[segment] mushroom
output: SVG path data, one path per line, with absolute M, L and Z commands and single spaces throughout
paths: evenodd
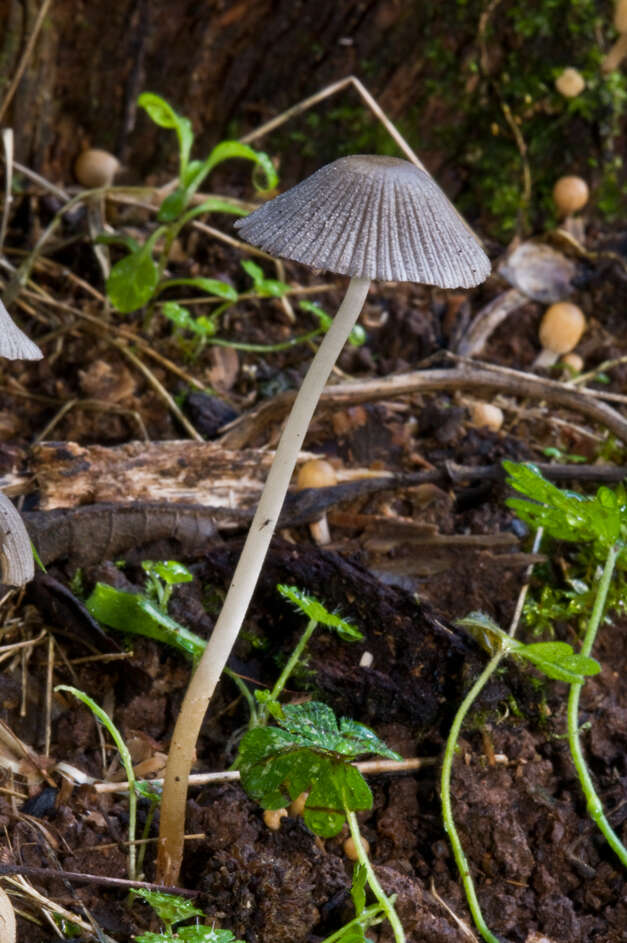
M 342 158 L 318 170 L 311 177 L 268 202 L 236 225 L 244 239 L 267 252 L 351 277 L 346 295 L 304 378 L 283 431 L 268 477 L 220 614 L 208 644 L 192 678 L 176 723 L 163 791 L 158 867 L 160 880 L 176 884 L 182 853 L 186 790 L 196 739 L 208 704 L 242 625 L 263 564 L 303 440 L 323 387 L 359 315 L 373 278 L 391 281 L 412 281 L 446 288 L 473 287 L 489 275 L 490 264 L 477 239 L 428 173 L 403 159 L 362 155 Z
M 560 94 L 567 98 L 573 98 L 580 94 L 585 87 L 585 81 L 580 72 L 576 69 L 571 67 L 566 67 L 555 80 L 555 87 Z
M 561 365 L 565 366 L 568 370 L 574 374 L 579 374 L 583 371 L 584 365 L 584 360 L 580 355 L 574 352 L 569 352 L 560 359 Z
M 337 478 L 334 468 L 328 461 L 321 459 L 313 459 L 306 462 L 300 467 L 297 477 L 297 490 L 312 488 L 330 487 L 337 483 Z M 331 541 L 326 513 L 318 520 L 309 524 L 311 536 L 318 545 L 326 545 Z
M 553 198 L 558 214 L 562 217 L 566 217 L 583 208 L 587 202 L 589 197 L 589 189 L 587 183 L 580 177 L 572 175 L 559 178 L 553 188 Z
M 277 809 L 266 809 L 263 814 L 263 818 L 264 822 L 268 828 L 274 831 L 278 831 L 280 828 L 282 819 L 288 816 L 287 809 L 283 808 Z
M 12 319 L 2 301 L 0 299 L 0 356 L 13 360 L 17 359 L 36 360 L 40 359 L 44 356 L 41 351 L 21 330 Z
M 297 796 L 291 803 L 289 807 L 289 816 L 296 817 L 303 815 L 307 799 L 309 795 L 309 791 L 304 791 Z
M 359 861 L 359 856 L 356 844 L 351 835 L 343 842 L 343 849 L 347 858 L 352 861 Z M 370 850 L 369 843 L 365 837 L 360 836 L 361 844 L 366 855 L 368 855 Z
M 74 173 L 77 181 L 87 189 L 93 189 L 111 186 L 115 176 L 121 165 L 117 158 L 112 154 L 103 149 L 90 148 L 81 152 L 75 162 Z
M 579 341 L 586 325 L 585 317 L 581 309 L 575 304 L 565 301 L 552 304 L 545 312 L 539 328 L 539 338 L 543 349 L 534 362 L 533 367 L 544 367 L 551 366 L 559 357 L 572 351 Z
M 470 414 L 473 425 L 479 428 L 486 428 L 495 432 L 501 428 L 504 418 L 502 410 L 497 406 L 483 402 L 476 402 L 470 406 Z

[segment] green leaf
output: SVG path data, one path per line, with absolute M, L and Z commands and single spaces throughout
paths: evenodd
M 524 658 L 531 662 L 549 678 L 566 682 L 572 684 L 583 683 L 585 676 L 596 675 L 600 670 L 600 665 L 595 659 L 575 653 L 569 643 L 559 642 L 542 642 L 523 645 L 516 649 L 514 654 Z
M 299 301 L 299 307 L 318 318 L 321 330 L 326 333 L 332 323 L 332 319 L 317 303 L 306 300 Z M 366 330 L 360 325 L 355 325 L 352 329 L 349 336 L 349 343 L 356 347 L 363 346 L 367 338 Z
M 154 244 L 163 231 L 160 227 L 141 248 L 117 262 L 112 268 L 106 284 L 107 295 L 116 309 L 122 313 L 130 313 L 144 306 L 154 295 L 158 282 L 158 269 L 152 257 Z
M 197 216 L 215 212 L 241 216 L 247 215 L 247 211 L 240 206 L 234 204 L 228 200 L 214 197 L 211 197 L 187 211 L 181 221 L 184 224 Z
M 122 233 L 116 234 L 101 233 L 93 240 L 96 244 L 111 245 L 120 245 L 124 247 L 130 252 L 135 252 L 141 248 L 141 247 L 137 240 L 130 236 Z
M 165 931 L 160 933 L 156 933 L 151 931 L 146 932 L 134 937 L 135 943 L 177 943 L 178 935 Z
M 362 775 L 349 761 L 356 756 L 367 753 L 374 753 L 394 759 L 400 759 L 368 727 L 343 717 L 339 723 L 328 706 L 319 702 L 311 702 L 306 704 L 285 706 L 271 705 L 273 714 L 278 717 L 279 727 L 254 728 L 245 734 L 240 744 L 237 762 L 243 788 L 266 808 L 279 808 L 305 791 L 309 792 L 304 812 L 304 821 L 316 834 L 326 837 L 337 834 L 343 825 L 345 807 L 355 811 L 371 808 L 372 794 Z
M 177 931 L 177 938 L 185 943 L 243 943 L 243 941 L 237 940 L 232 932 L 226 929 L 219 929 L 202 925 L 194 925 L 181 928 Z
M 177 561 L 170 560 L 168 561 L 143 561 L 141 565 L 144 572 L 151 574 L 155 574 L 169 585 L 174 585 L 193 581 L 193 575 L 184 565 Z
M 256 188 L 262 190 L 275 188 L 278 183 L 278 176 L 270 158 L 266 153 L 257 151 L 245 144 L 235 141 L 226 140 L 219 143 L 214 147 L 205 163 L 205 176 L 221 162 L 233 158 L 242 158 L 252 161 L 261 171 L 265 177 L 265 185 Z
M 160 309 L 164 316 L 173 323 L 177 327 L 194 331 L 195 327 L 195 322 L 188 308 L 175 302 L 166 302 L 161 305 Z
M 363 639 L 363 634 L 358 629 L 335 613 L 331 613 L 316 598 L 305 593 L 294 586 L 279 584 L 276 588 L 282 596 L 290 601 L 308 618 L 337 631 L 341 638 L 346 641 L 355 641 Z
M 182 626 L 163 612 L 149 600 L 139 595 L 122 591 L 103 583 L 97 583 L 92 593 L 85 603 L 93 617 L 103 624 L 123 632 L 144 636 L 167 644 L 185 653 L 195 659 L 201 656 L 206 646 L 206 642 L 194 633 Z
M 140 898 L 149 904 L 163 923 L 170 927 L 180 921 L 196 916 L 204 916 L 203 912 L 196 907 L 191 901 L 178 895 L 140 888 L 131 891 L 132 895 Z
M 202 277 L 195 277 L 193 278 L 184 278 L 170 279 L 161 283 L 159 287 L 159 292 L 175 286 L 187 286 L 196 288 L 211 296 L 218 297 L 231 301 L 237 301 L 238 297 L 238 293 L 234 287 L 228 283 L 220 280 Z
M 491 656 L 503 650 L 509 650 L 516 649 L 522 644 L 509 636 L 486 614 L 482 612 L 471 612 L 467 617 L 457 620 L 456 624 L 460 626 Z
M 367 882 L 367 872 L 365 866 L 356 861 L 353 871 L 353 876 L 351 890 L 351 895 L 357 917 L 362 913 L 366 905 L 366 900 L 365 889 Z
M 191 122 L 186 118 L 180 115 L 161 97 L 153 93 L 145 92 L 138 97 L 138 104 L 145 109 L 154 123 L 163 128 L 175 130 L 179 143 L 180 177 L 184 179 L 194 138 Z
M 173 222 L 178 219 L 187 207 L 188 201 L 190 196 L 184 187 L 179 186 L 166 196 L 162 202 L 157 214 L 157 221 L 165 223 Z
M 252 280 L 255 292 L 261 296 L 274 297 L 280 297 L 286 293 L 289 289 L 289 285 L 283 282 L 273 279 L 266 278 L 261 267 L 251 260 L 244 260 L 240 263 Z
M 547 534 L 558 539 L 575 542 L 594 542 L 596 552 L 605 557 L 608 548 L 624 537 L 627 529 L 627 497 L 624 486 L 620 485 L 614 491 L 604 486 L 599 488 L 595 497 L 585 497 L 574 492 L 560 489 L 544 479 L 537 467 L 531 464 L 517 464 L 507 461 L 502 464 L 509 475 L 508 484 L 523 495 L 527 500 L 511 498 L 506 502 L 521 518 L 535 528 L 543 527 Z

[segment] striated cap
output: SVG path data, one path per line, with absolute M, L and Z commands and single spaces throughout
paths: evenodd
M 490 273 L 490 263 L 474 235 L 430 175 L 407 161 L 390 157 L 359 155 L 339 159 L 323 167 L 305 180 L 235 223 L 244 239 L 270 253 L 339 274 L 391 281 L 409 281 L 448 288 L 471 287 L 482 282 Z
M 37 360 L 42 358 L 42 352 L 21 330 L 12 319 L 1 300 L 0 301 L 0 357 L 11 359 Z

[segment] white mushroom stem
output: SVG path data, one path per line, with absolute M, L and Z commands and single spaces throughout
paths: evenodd
M 321 393 L 357 319 L 367 296 L 370 279 L 354 277 L 350 282 L 344 299 L 306 374 L 282 433 L 264 489 L 220 614 L 203 655 L 192 677 L 175 726 L 166 769 L 161 807 L 158 867 L 159 881 L 173 885 L 177 883 L 183 849 L 184 821 L 188 778 L 194 756 L 196 742 L 206 710 L 241 628 L 272 538 L 300 450 Z

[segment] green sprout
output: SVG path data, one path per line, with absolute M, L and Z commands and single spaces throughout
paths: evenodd
M 130 251 L 112 267 L 106 286 L 107 294 L 114 307 L 123 314 L 130 313 L 149 303 L 167 288 L 174 286 L 189 286 L 197 289 L 214 299 L 221 299 L 230 303 L 238 299 L 238 292 L 229 284 L 216 279 L 200 278 L 166 279 L 164 274 L 172 246 L 182 228 L 198 216 L 215 212 L 246 216 L 246 210 L 231 201 L 213 196 L 194 206 L 194 197 L 204 180 L 219 163 L 232 158 L 243 158 L 252 162 L 264 177 L 264 189 L 273 189 L 277 183 L 276 172 L 269 156 L 237 141 L 223 141 L 217 144 L 205 160 L 190 160 L 194 136 L 190 120 L 180 115 L 161 97 L 152 93 L 142 93 L 137 102 L 160 127 L 175 131 L 178 140 L 179 166 L 177 186 L 162 202 L 157 215 L 160 224 L 142 245 L 126 236 L 104 235 L 98 238 L 100 242 L 121 244 Z
M 187 899 L 177 895 L 145 889 L 132 890 L 133 897 L 139 897 L 152 907 L 164 927 L 161 933 L 147 932 L 133 938 L 139 943 L 200 943 L 244 943 L 235 939 L 232 931 L 198 923 L 174 928 L 177 924 L 195 917 L 204 917 L 205 915 Z
M 392 928 L 396 943 L 404 943 L 405 935 L 392 901 L 383 891 L 362 844 L 356 812 L 372 809 L 373 799 L 369 786 L 352 761 L 361 755 L 373 754 L 396 760 L 402 759 L 391 750 L 366 726 L 347 718 L 337 719 L 329 706 L 319 702 L 310 702 L 305 704 L 281 706 L 275 703 L 267 705 L 278 726 L 274 727 L 258 727 L 247 732 L 241 740 L 236 762 L 244 790 L 265 809 L 278 809 L 308 791 L 303 813 L 305 824 L 317 835 L 324 838 L 336 835 L 347 821 L 362 870 L 356 870 L 358 903 L 363 917 L 363 874 Z
M 87 706 L 108 732 L 113 740 L 118 751 L 129 784 L 129 837 L 128 872 L 130 880 L 135 880 L 137 876 L 136 849 L 135 842 L 137 810 L 137 784 L 129 751 L 120 732 L 108 714 L 86 693 L 74 687 L 66 685 L 59 685 L 55 687 L 55 691 L 67 692 L 71 694 Z

